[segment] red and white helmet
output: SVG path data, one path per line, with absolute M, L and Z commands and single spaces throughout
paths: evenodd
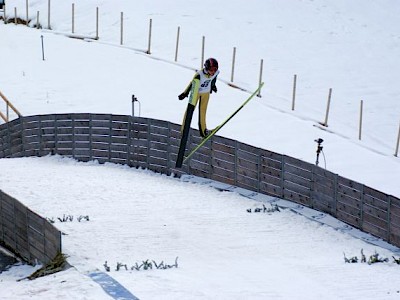
M 210 70 L 211 71 L 215 73 L 218 69 L 218 61 L 215 59 L 213 58 L 209 58 L 205 61 L 204 66 L 205 70 L 208 74 Z

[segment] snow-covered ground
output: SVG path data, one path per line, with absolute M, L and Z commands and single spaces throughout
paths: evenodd
M 140 100 L 140 115 L 180 123 L 187 103 L 176 99 L 193 75 L 193 68 L 200 67 L 202 35 L 206 39 L 205 56 L 219 59 L 221 72 L 217 95 L 212 93 L 207 117 L 209 129 L 215 127 L 245 100 L 248 94 L 224 84 L 230 80 L 232 49 L 237 48 L 234 84 L 253 91 L 258 85 L 260 60 L 264 60 L 262 98 L 254 99 L 221 131 L 221 135 L 310 162 L 315 162 L 316 139 L 322 137 L 327 169 L 395 196 L 400 197 L 400 159 L 394 156 L 400 116 L 398 76 L 400 72 L 399 2 L 394 0 L 372 1 L 273 0 L 229 1 L 176 1 L 112 1 L 98 0 L 75 4 L 77 34 L 95 36 L 95 7 L 100 11 L 100 41 L 87 42 L 19 25 L 0 25 L 0 89 L 24 115 L 71 112 L 130 114 L 132 93 Z M 65 214 L 90 216 L 90 222 L 55 223 L 67 235 L 63 236 L 63 249 L 76 268 L 39 280 L 15 283 L 15 279 L 30 274 L 32 267 L 20 266 L 0 275 L 1 299 L 55 298 L 108 299 L 100 287 L 84 274 L 89 269 L 102 269 L 105 261 L 114 269 L 118 261 L 130 265 L 148 259 L 173 264 L 179 255 L 178 269 L 142 271 L 112 271 L 111 275 L 141 299 L 194 299 L 199 298 L 276 299 L 391 299 L 399 296 L 394 280 L 400 270 L 396 264 L 344 264 L 343 251 L 349 256 L 358 255 L 362 247 L 367 256 L 376 251 L 390 259 L 391 253 L 299 216 L 287 210 L 269 214 L 248 214 L 245 209 L 261 205 L 231 193 L 221 192 L 168 177 L 112 165 L 82 164 L 65 158 L 47 158 L 0 159 L 0 188 L 20 200 L 43 216 L 57 218 Z M 71 32 L 71 1 L 52 2 L 51 28 L 58 32 Z M 47 0 L 30 0 L 30 17 L 35 18 L 37 9 L 41 11 L 41 22 L 46 28 Z M 329 87 L 333 89 L 327 132 L 318 128 L 318 122 L 324 122 Z M 17 6 L 20 17 L 25 19 L 25 0 L 7 1 L 9 15 Z M 358 123 L 360 100 L 364 100 L 363 139 L 358 141 Z M 146 50 L 150 17 L 153 23 L 151 57 L 136 49 Z M 291 110 L 293 74 L 298 75 L 295 111 Z M 178 63 L 174 62 L 177 26 L 181 27 Z M 120 47 L 120 11 L 124 12 L 124 45 Z M 43 36 L 45 61 L 42 60 L 41 36 Z

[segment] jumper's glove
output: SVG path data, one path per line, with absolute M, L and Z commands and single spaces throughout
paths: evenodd
M 185 93 L 182 93 L 178 96 L 179 100 L 182 100 L 188 96 L 188 94 L 184 92 Z
M 215 85 L 211 87 L 211 94 L 213 92 L 217 93 L 217 88 Z

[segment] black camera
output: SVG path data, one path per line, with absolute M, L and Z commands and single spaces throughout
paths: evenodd
M 313 140 L 319 144 L 321 144 L 324 140 L 321 138 L 320 138 L 316 140 Z

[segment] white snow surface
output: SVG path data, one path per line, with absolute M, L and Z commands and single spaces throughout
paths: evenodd
M 257 88 L 261 58 L 264 63 L 262 97 L 253 100 L 218 133 L 246 143 L 315 163 L 316 138 L 324 138 L 324 157 L 320 157 L 320 163 L 331 171 L 400 198 L 400 159 L 394 156 L 400 119 L 399 51 L 400 47 L 400 2 L 393 0 L 309 0 L 202 1 L 161 1 L 94 0 L 75 3 L 75 30 L 78 35 L 95 37 L 95 9 L 99 7 L 100 19 L 99 41 L 71 39 L 62 34 L 71 32 L 71 1 L 52 1 L 51 31 L 0 23 L 0 91 L 25 115 L 78 112 L 132 114 L 131 95 L 135 95 L 140 101 L 140 116 L 180 123 L 187 103 L 177 99 L 201 63 L 201 41 L 205 35 L 205 56 L 219 59 L 220 71 L 217 94 L 212 94 L 207 115 L 208 128 L 214 128 L 241 104 L 250 94 L 228 86 L 231 76 L 232 48 L 237 47 L 234 84 L 251 91 Z M 104 271 L 105 260 L 112 269 L 108 274 L 141 299 L 398 299 L 400 289 L 395 283 L 399 275 L 399 266 L 391 262 L 393 253 L 307 219 L 288 210 L 267 214 L 250 214 L 245 211 L 262 204 L 229 192 L 221 192 L 203 185 L 186 183 L 174 178 L 112 164 L 83 163 L 57 157 L 0 159 L 0 189 L 13 196 L 44 217 L 55 218 L 73 214 L 74 222 L 54 223 L 63 233 L 63 251 L 74 268 L 32 281 L 15 281 L 32 273 L 37 267 L 23 265 L 14 267 L 0 275 L 0 299 L 111 299 L 97 284 L 85 274 L 96 269 Z M 166 270 L 114 271 L 118 262 L 131 266 L 146 259 L 173 264 L 177 256 L 179 267 Z M 361 248 L 368 257 L 376 251 L 391 260 L 384 264 L 345 264 L 342 256 L 360 256 Z M 40 10 L 40 22 L 47 28 L 47 0 L 29 0 L 30 27 L 36 23 L 36 12 Z M 8 0 L 6 13 L 12 17 L 16 6 L 19 17 L 25 18 L 25 0 Z M 327 130 L 321 130 L 318 122 L 324 122 L 329 88 L 333 89 Z M 293 75 L 298 75 L 295 111 L 291 110 Z M 362 140 L 358 139 L 360 99 L 364 101 Z M 149 18 L 153 24 L 151 54 L 147 56 Z M 174 62 L 177 27 L 181 26 L 178 61 Z M 120 45 L 120 14 L 124 11 L 124 42 Z M 89 215 L 90 222 L 77 222 L 79 215 Z M 42 60 L 41 36 L 43 36 L 45 61 Z M 0 111 L 4 112 L 5 106 L 0 100 Z M 191 126 L 197 124 L 196 113 Z

